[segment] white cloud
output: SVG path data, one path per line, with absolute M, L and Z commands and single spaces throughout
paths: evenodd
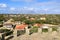
M 4 8 L 8 6 L 7 5 L 2 3 L 1 2 L 0 7 Z
M 50 9 L 47 8 L 43 10 L 47 11 Z
M 17 8 L 11 7 L 10 10 L 13 11 Z
M 36 8 L 30 7 L 25 7 L 22 9 L 27 10 L 34 10 Z

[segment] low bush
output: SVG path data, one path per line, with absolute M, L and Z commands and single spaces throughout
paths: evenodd
M 42 32 L 48 32 L 48 29 L 44 28 L 46 29 L 42 29 Z
M 57 27 L 53 27 L 52 30 L 53 31 L 57 31 Z
M 10 32 L 6 32 L 5 35 L 7 36 L 13 34 L 13 31 L 8 31 Z
M 21 35 L 25 33 L 25 30 L 18 30 L 17 32 L 17 36 Z
M 30 34 L 34 33 L 38 32 L 38 27 L 34 26 L 34 27 L 30 29 L 30 31 L 29 35 L 32 35 Z
M 0 33 L 10 32 L 9 31 L 11 30 L 5 29 L 0 29 Z

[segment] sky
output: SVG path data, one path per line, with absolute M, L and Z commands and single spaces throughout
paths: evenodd
M 60 0 L 0 0 L 0 14 L 23 14 L 21 13 L 26 14 L 60 14 Z

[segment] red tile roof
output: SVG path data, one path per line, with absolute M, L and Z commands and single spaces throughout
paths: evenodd
M 20 30 L 24 29 L 27 25 L 22 24 L 20 25 L 16 25 L 16 29 L 20 29 Z
M 36 26 L 40 27 L 42 24 L 40 24 L 37 23 L 33 25 Z

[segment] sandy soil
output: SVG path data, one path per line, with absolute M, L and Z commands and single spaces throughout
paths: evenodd
M 19 36 L 16 38 L 14 39 L 19 40 L 60 40 L 60 36 L 59 33 L 55 32 L 51 32 L 53 33 L 34 33 L 31 35 L 26 35 L 26 34 Z M 11 40 L 13 40 L 12 38 Z

